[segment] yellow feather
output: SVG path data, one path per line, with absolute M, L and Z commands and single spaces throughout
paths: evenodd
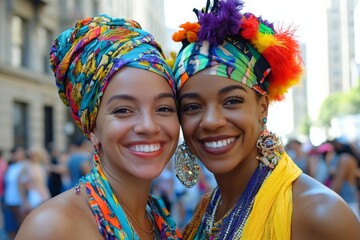
M 281 45 L 281 41 L 280 43 L 272 34 L 266 34 L 258 32 L 256 37 L 252 42 L 256 49 L 261 53 L 268 47 L 271 46 L 277 45 Z

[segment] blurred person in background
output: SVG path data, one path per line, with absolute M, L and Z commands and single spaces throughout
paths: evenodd
M 51 197 L 49 189 L 47 184 L 48 178 L 47 169 L 49 162 L 49 157 L 47 152 L 44 148 L 40 147 L 31 147 L 28 151 L 28 158 L 27 162 L 22 169 L 19 177 L 20 183 L 20 190 L 22 201 L 22 211 L 25 216 L 31 211 L 47 200 Z
M 61 172 L 61 178 L 63 189 L 62 187 L 62 192 L 63 192 L 73 187 L 71 181 L 70 173 L 69 172 L 68 167 L 69 153 L 68 151 L 64 151 L 59 154 L 59 164 L 60 166 L 55 167 L 61 169 L 57 169 L 60 174 Z
M 0 240 L 1 238 L 1 234 L 3 233 L 4 227 L 4 221 L 3 217 L 4 207 L 4 179 L 5 175 L 8 165 L 8 163 L 5 157 L 4 158 L 4 153 L 2 149 L 0 149 Z
M 290 139 L 286 145 L 285 148 L 288 154 L 293 160 L 298 167 L 305 173 L 308 173 L 309 171 L 309 165 L 308 161 L 309 157 L 308 153 L 304 151 L 302 142 L 296 139 Z
M 63 192 L 64 188 L 63 184 L 62 179 L 63 174 L 66 174 L 67 170 L 67 169 L 66 165 L 62 164 L 61 159 L 61 154 L 53 142 L 49 146 L 49 153 L 50 161 L 48 167 L 48 187 L 50 191 L 51 197 L 53 197 Z
M 89 150 L 89 142 L 85 139 L 79 139 L 77 140 L 76 140 L 71 144 L 68 157 L 67 164 L 68 171 L 71 183 L 70 183 L 72 188 L 73 187 L 77 185 L 80 178 L 84 176 L 89 173 L 92 167 L 92 162 L 91 147 Z
M 359 162 L 359 157 L 349 144 L 343 142 L 338 139 L 335 139 L 328 142 L 333 146 L 333 151 L 328 152 L 330 160 L 329 167 L 331 181 L 330 184 L 330 188 L 336 192 L 344 199 L 354 212 L 357 216 L 360 222 L 359 196 L 359 192 L 357 184 L 358 174 L 359 168 L 358 164 Z
M 15 146 L 11 151 L 11 158 L 4 179 L 4 184 L 5 188 L 4 195 L 4 206 L 5 210 L 4 213 L 5 225 L 5 229 L 10 239 L 14 239 L 17 232 L 23 220 L 24 215 L 23 214 L 22 201 L 20 187 L 20 176 L 27 163 L 25 151 L 23 147 L 19 147 Z
M 315 147 L 310 151 L 309 158 L 309 170 L 308 174 L 312 177 L 328 187 L 330 187 L 331 182 L 330 169 L 330 163 L 332 159 L 334 152 L 332 145 L 328 143 L 324 143 L 317 147 Z

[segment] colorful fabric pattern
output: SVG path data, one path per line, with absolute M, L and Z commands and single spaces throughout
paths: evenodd
M 50 64 L 54 73 L 60 97 L 64 104 L 70 107 L 74 121 L 88 138 L 94 127 L 98 109 L 100 105 L 100 101 L 109 81 L 118 70 L 125 66 L 148 70 L 156 73 L 162 76 L 168 81 L 174 92 L 173 74 L 170 68 L 166 63 L 163 53 L 159 44 L 155 41 L 153 36 L 140 28 L 142 27 L 136 21 L 120 18 L 113 18 L 107 15 L 100 15 L 92 18 L 87 18 L 76 23 L 75 27 L 67 30 L 60 34 L 55 40 L 50 53 Z
M 101 168 L 101 164 L 97 166 L 93 168 L 91 172 L 80 180 L 80 183 L 85 185 L 89 203 L 97 223 L 101 235 L 108 240 L 113 240 L 117 239 L 122 240 L 140 239 L 133 230 L 128 221 L 126 215 L 119 202 Z M 148 202 L 147 209 L 152 215 L 155 221 L 156 226 L 160 233 L 161 240 L 174 240 L 183 239 L 180 232 L 161 199 L 155 196 L 150 196 Z
M 207 74 L 229 78 L 244 84 L 248 87 L 253 89 L 263 95 L 267 93 L 269 83 L 264 80 L 270 71 L 270 67 L 266 61 L 254 48 L 242 41 L 233 41 L 230 43 L 227 41 L 220 45 L 212 45 L 207 41 L 203 41 L 203 42 L 191 43 L 180 52 L 176 59 L 174 70 L 177 91 L 180 91 L 180 89 L 191 76 L 205 69 L 211 72 Z
M 263 240 L 275 239 L 282 240 L 288 240 L 291 236 L 291 221 L 293 208 L 292 201 L 292 183 L 298 178 L 302 172 L 285 152 L 273 171 L 263 184 L 255 198 L 253 207 L 246 223 L 240 239 Z M 201 201 L 199 207 L 195 213 L 193 218 L 190 223 L 186 226 L 183 232 L 184 239 L 194 239 L 199 240 L 205 238 L 201 237 L 196 238 L 195 236 L 199 227 L 202 223 L 204 214 L 212 196 L 207 194 Z

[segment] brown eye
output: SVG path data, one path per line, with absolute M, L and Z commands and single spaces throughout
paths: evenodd
M 175 112 L 175 109 L 171 108 L 173 107 L 166 106 L 164 106 L 157 109 L 158 112 Z
M 128 108 L 124 107 L 119 107 L 121 108 L 117 108 L 112 111 L 113 114 L 125 114 L 133 112 Z
M 188 112 L 195 111 L 200 109 L 200 106 L 196 104 L 188 104 L 186 105 L 182 108 L 183 113 L 184 112 Z
M 224 105 L 228 105 L 239 104 L 244 102 L 244 98 L 242 97 L 229 97 L 231 98 L 227 98 L 224 103 Z

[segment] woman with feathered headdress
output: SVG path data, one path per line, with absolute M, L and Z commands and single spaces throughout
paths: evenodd
M 339 196 L 318 182 L 303 173 L 286 153 L 280 138 L 266 128 L 269 103 L 283 100 L 288 89 L 299 82 L 303 71 L 301 55 L 298 42 L 294 39 L 294 31 L 290 29 L 274 29 L 273 24 L 250 13 L 240 13 L 244 2 L 237 0 L 215 0 L 212 4 L 209 0 L 204 10 L 194 10 L 198 17 L 198 22 L 181 24 L 182 29 L 172 36 L 175 41 L 182 42 L 183 46 L 176 58 L 174 68 L 179 105 L 180 119 L 185 141 L 177 150 L 175 164 L 177 177 L 186 186 L 190 187 L 196 184 L 198 166 L 195 161 L 196 157 L 215 175 L 218 186 L 201 200 L 192 219 L 183 231 L 184 239 L 249 239 L 253 240 L 268 239 L 357 239 L 360 235 L 360 225 L 355 216 Z

